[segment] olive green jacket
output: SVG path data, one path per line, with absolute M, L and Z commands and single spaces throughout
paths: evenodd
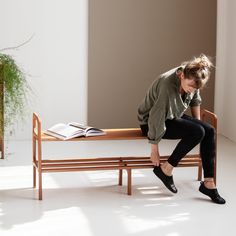
M 166 127 L 164 122 L 168 119 L 180 118 L 184 113 L 189 106 L 197 106 L 201 104 L 201 98 L 198 89 L 193 93 L 186 94 L 184 101 L 181 96 L 180 89 L 180 80 L 176 74 L 177 70 L 184 68 L 178 67 L 171 70 L 161 75 L 152 83 L 138 109 L 138 118 L 140 125 L 147 124 L 149 129 L 148 134 L 148 138 L 150 143 L 157 144 L 161 139 L 165 133 Z

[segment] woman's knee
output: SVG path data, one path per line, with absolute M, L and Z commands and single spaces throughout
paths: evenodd
M 214 127 L 210 125 L 209 126 L 205 128 L 205 132 L 208 137 L 210 137 L 214 138 L 216 134 L 216 131 Z
M 200 141 L 204 138 L 206 133 L 204 127 L 200 125 L 198 125 L 194 128 L 193 133 L 194 137 L 198 139 Z

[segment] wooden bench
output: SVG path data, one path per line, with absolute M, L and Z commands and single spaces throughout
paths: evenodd
M 123 170 L 127 170 L 127 192 L 130 196 L 132 192 L 132 170 L 137 169 L 154 168 L 149 157 L 132 156 L 128 157 L 127 156 L 117 157 L 102 157 L 71 159 L 44 159 L 42 156 L 42 142 L 66 142 L 64 141 L 45 134 L 41 128 L 41 122 L 39 116 L 35 113 L 33 113 L 33 183 L 34 189 L 36 186 L 36 181 L 38 178 L 38 199 L 42 201 L 42 174 L 50 172 L 60 172 L 83 171 L 108 170 L 119 170 L 118 184 L 122 186 L 122 180 Z M 107 134 L 103 136 L 73 138 L 65 141 L 67 142 L 71 141 L 112 140 L 131 140 L 146 139 L 146 137 L 142 136 L 140 128 L 133 128 L 129 129 L 105 129 Z M 183 167 L 198 167 L 198 180 L 202 180 L 202 164 L 200 154 L 191 154 L 185 156 L 180 162 L 178 166 Z M 217 129 L 217 119 L 215 114 L 205 110 L 201 110 L 201 119 L 211 123 Z M 169 156 L 161 156 L 161 163 L 167 160 Z

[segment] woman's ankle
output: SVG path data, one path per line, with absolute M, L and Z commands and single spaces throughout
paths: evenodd
M 216 187 L 215 183 L 213 178 L 205 178 L 204 180 L 204 184 L 206 188 L 211 189 L 215 189 Z
M 166 162 L 161 165 L 161 168 L 164 174 L 168 176 L 172 176 L 172 172 L 174 167 L 166 161 Z

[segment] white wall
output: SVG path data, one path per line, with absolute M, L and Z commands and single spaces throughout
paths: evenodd
M 0 49 L 11 46 L 15 46 L 27 40 L 31 35 L 35 35 L 30 42 L 16 51 L 5 52 L 11 54 L 30 76 L 27 77 L 33 89 L 34 93 L 31 110 L 27 121 L 24 125 L 20 124 L 15 135 L 11 138 L 18 139 L 27 139 L 31 137 L 31 127 L 32 111 L 38 112 L 42 118 L 44 128 L 48 127 L 58 122 L 68 122 L 72 120 L 85 123 L 87 122 L 87 48 L 88 0 L 0 0 L 0 26 L 1 32 L 0 45 Z
M 236 84 L 236 26 L 235 28 L 236 21 L 236 17 L 235 13 L 236 9 L 236 0 L 218 0 L 217 21 L 217 56 L 216 69 L 215 102 L 215 111 L 218 116 L 219 120 L 219 132 L 230 139 L 236 142 L 236 127 L 235 123 L 236 117 L 236 90 L 235 92 Z

